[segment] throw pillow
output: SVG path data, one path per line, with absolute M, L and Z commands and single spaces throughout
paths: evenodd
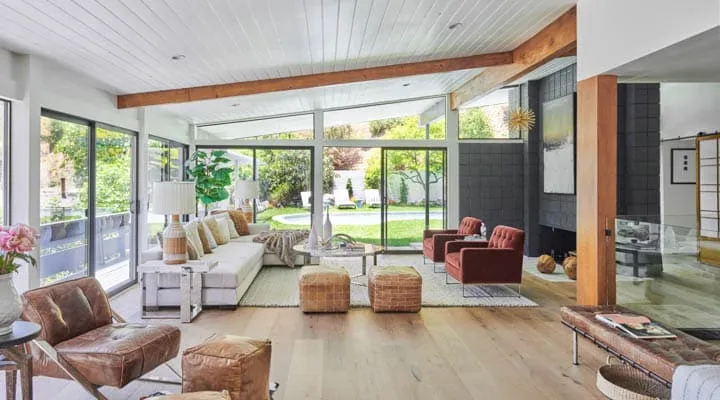
M 240 237 L 240 234 L 238 233 L 234 223 L 227 212 L 222 212 L 220 213 L 215 215 L 215 217 L 221 219 L 225 219 L 227 222 L 227 224 L 230 236 L 230 239 L 235 239 Z
M 204 227 L 200 226 L 203 223 L 199 223 L 197 231 L 198 231 L 198 235 L 200 239 L 204 254 L 209 254 L 213 253 L 212 248 L 211 246 Z
M 216 248 L 218 245 L 212 233 L 207 225 L 204 221 L 205 220 L 198 220 L 198 226 L 202 228 L 204 231 L 206 237 L 211 248 L 212 249 Z
M 195 246 L 192 241 L 188 240 L 187 243 L 187 248 L 188 260 L 197 260 L 199 259 L 198 252 L 197 248 Z
M 231 238 L 230 235 L 229 225 L 230 225 L 227 219 L 223 218 L 216 218 L 216 221 L 222 238 L 223 244 L 225 244 L 229 242 Z
M 219 245 L 225 244 L 228 242 L 223 240 L 224 238 L 221 232 L 217 221 L 214 217 L 210 216 L 211 217 L 206 217 L 203 221 L 210 231 L 215 241 Z
M 250 234 L 249 229 L 248 223 L 245 218 L 241 210 L 228 210 L 228 214 L 232 221 L 237 231 L 240 236 L 245 236 Z
M 192 243 L 195 248 L 198 257 L 202 257 L 204 254 L 201 241 L 200 240 L 198 232 L 198 224 L 195 220 L 184 225 L 185 230 L 188 242 L 192 242 Z

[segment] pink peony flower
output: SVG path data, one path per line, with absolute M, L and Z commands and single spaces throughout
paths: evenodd
M 23 224 L 18 224 L 9 228 L 3 228 L 0 232 L 0 249 L 5 252 L 27 253 L 33 250 L 37 246 L 38 236 L 37 232 L 33 228 Z

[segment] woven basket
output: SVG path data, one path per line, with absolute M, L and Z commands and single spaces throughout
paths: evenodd
M 642 372 L 628 365 L 616 364 L 611 364 L 611 359 L 608 357 L 608 364 L 599 368 L 597 375 L 597 387 L 605 396 L 612 400 L 645 400 L 670 399 L 670 389 L 661 383 L 654 380 Z

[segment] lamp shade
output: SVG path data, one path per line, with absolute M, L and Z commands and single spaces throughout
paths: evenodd
M 153 182 L 152 205 L 152 212 L 156 214 L 171 215 L 178 215 L 195 213 L 196 209 L 196 195 L 194 182 L 182 182 L 171 181 L 167 182 Z
M 254 199 L 259 197 L 259 185 L 258 181 L 246 180 L 238 180 L 235 185 L 235 197 L 239 199 Z

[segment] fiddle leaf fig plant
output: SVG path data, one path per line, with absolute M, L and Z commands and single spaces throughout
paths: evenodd
M 233 168 L 226 166 L 232 163 L 230 159 L 226 157 L 228 151 L 222 150 L 214 150 L 208 153 L 204 151 L 196 151 L 189 159 L 186 165 L 186 169 L 189 176 L 195 180 L 196 192 L 196 197 L 205 206 L 206 212 L 209 205 L 213 203 L 228 199 L 230 195 L 226 187 L 230 186 L 232 182 L 231 177 L 233 173 Z

